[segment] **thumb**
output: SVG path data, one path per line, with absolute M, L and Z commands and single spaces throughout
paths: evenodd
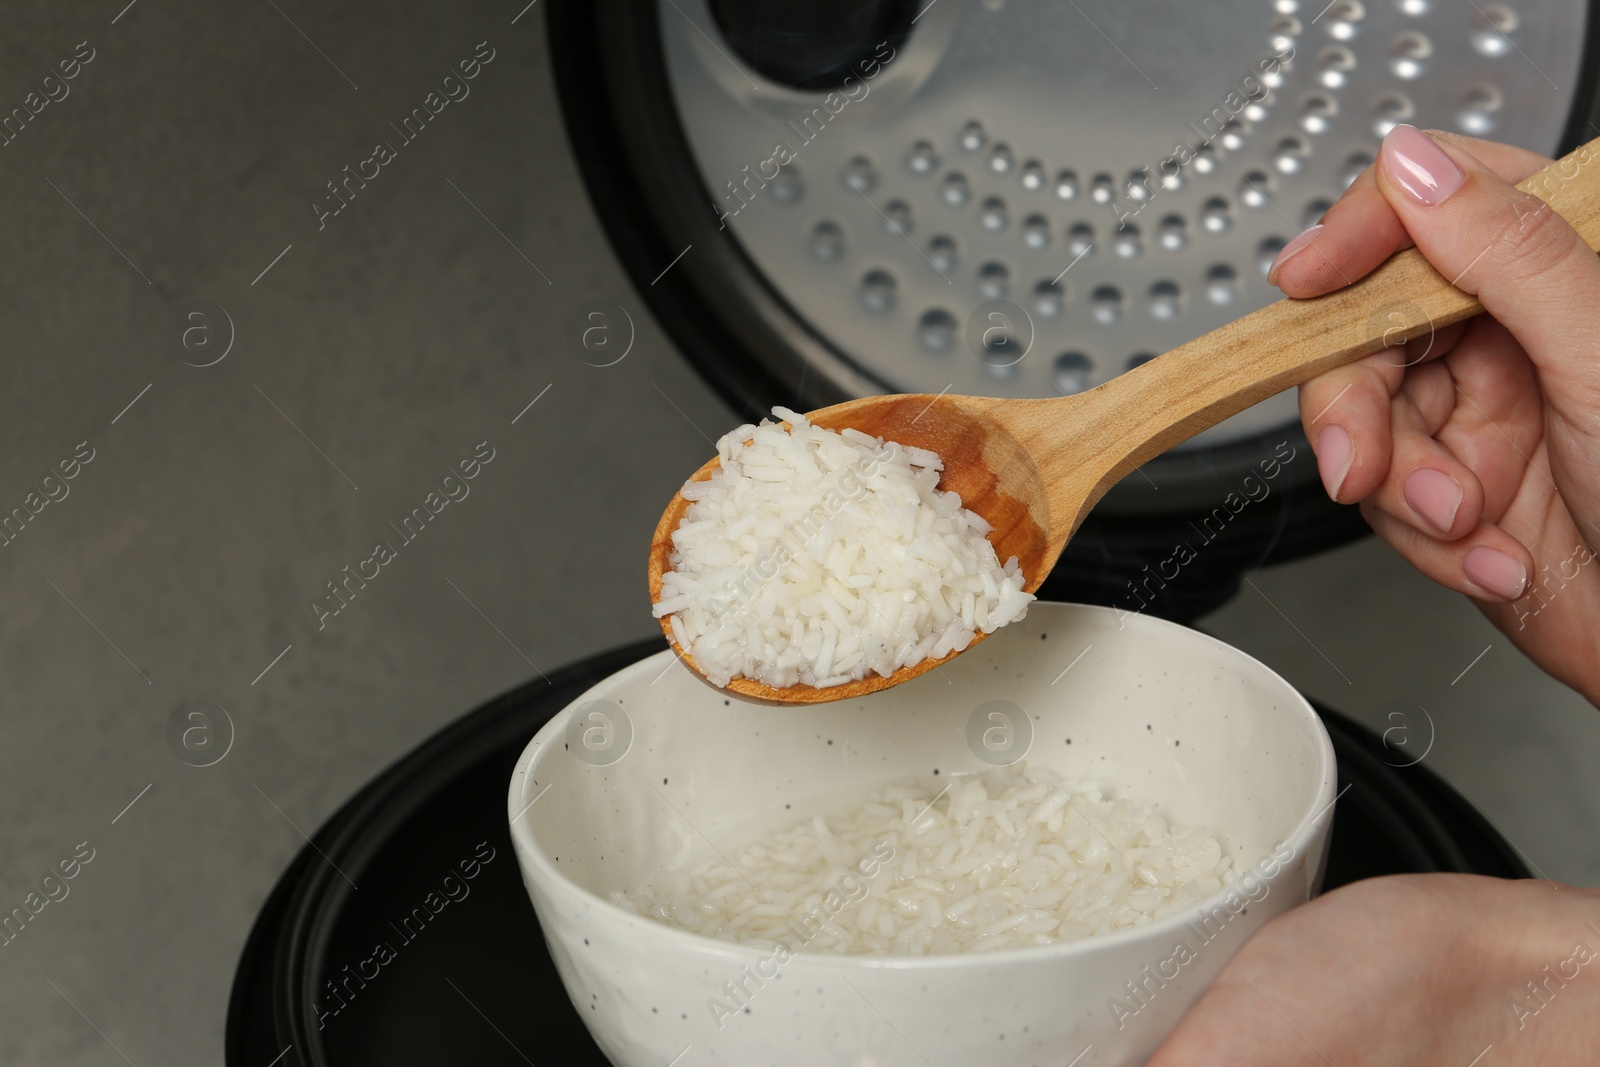
M 1595 422 L 1600 402 L 1600 261 L 1582 237 L 1543 200 L 1506 182 L 1446 134 L 1429 135 L 1409 125 L 1399 125 L 1384 139 L 1376 168 L 1378 185 L 1423 255 L 1451 284 L 1477 297 L 1483 308 L 1513 334 L 1540 373 L 1549 395 L 1555 385 L 1578 390 L 1570 399 L 1578 426 Z M 1578 177 L 1577 168 L 1591 161 L 1595 153 L 1582 150 L 1564 162 L 1527 180 L 1531 188 L 1555 190 Z

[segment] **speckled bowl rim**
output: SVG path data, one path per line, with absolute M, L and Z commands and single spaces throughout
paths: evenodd
M 530 828 L 522 799 L 523 785 L 542 752 L 562 747 L 543 743 L 563 736 L 571 710 L 646 672 L 659 671 L 674 655 L 669 648 L 603 678 L 559 711 L 529 740 L 511 776 L 507 810 L 514 846 L 527 877 L 539 883 L 556 902 L 564 896 L 604 910 L 620 927 L 638 931 L 641 941 L 655 940 L 669 947 L 738 960 L 764 959 L 773 949 L 767 945 L 719 940 L 654 920 L 625 909 L 568 878 L 544 852 Z M 793 963 L 830 971 L 932 971 L 1066 960 L 1145 940 L 1160 942 L 1181 931 L 1199 914 L 1223 903 L 1234 887 L 1227 886 L 1196 904 L 1155 921 L 1111 933 L 1052 944 L 973 953 L 944 953 L 916 957 L 798 953 Z M 1220 659 L 1232 659 L 1246 670 L 1262 672 L 1282 685 L 1291 699 L 1272 713 L 1292 713 L 1311 734 L 1318 756 L 1316 770 L 1321 779 L 1310 806 L 1282 842 L 1294 848 L 1293 858 L 1279 870 L 1301 861 L 1310 866 L 1323 858 L 1306 854 L 1306 848 L 1324 822 L 1331 822 L 1334 810 L 1337 767 L 1331 738 L 1316 711 L 1299 691 L 1269 667 L 1226 642 L 1186 626 L 1148 616 L 1120 612 L 1123 629 L 1178 632 L 1186 639 L 1208 647 Z M 1030 606 L 1029 617 L 1040 611 L 1118 615 L 1111 607 L 1042 600 Z M 1271 885 L 1277 873 L 1265 880 Z

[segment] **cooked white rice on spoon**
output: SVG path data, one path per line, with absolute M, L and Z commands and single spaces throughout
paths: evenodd
M 962 505 L 957 494 L 937 489 L 942 462 L 936 454 L 847 429 L 839 433 L 814 426 L 801 414 L 778 406 L 772 412 L 789 427 L 766 422 L 739 427 L 718 441 L 719 467 L 708 481 L 688 481 L 681 493 L 691 504 L 673 535 L 673 551 L 654 614 L 668 619 L 674 639 L 716 686 L 742 676 L 778 689 L 801 684 L 823 689 L 963 650 L 978 635 L 1022 618 L 1034 596 L 1021 590 L 1025 580 L 1014 557 L 1001 565 L 987 536 L 991 526 Z

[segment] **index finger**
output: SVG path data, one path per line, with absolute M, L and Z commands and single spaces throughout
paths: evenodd
M 1394 210 L 1377 186 L 1374 166 L 1367 167 L 1317 224 L 1304 231 L 1283 247 L 1267 278 L 1288 296 L 1298 298 L 1316 297 L 1350 284 L 1365 276 L 1395 253 L 1413 243 Z M 1465 149 L 1506 182 L 1516 183 L 1548 164 L 1549 160 L 1525 149 L 1453 134 L 1437 133 L 1436 138 Z

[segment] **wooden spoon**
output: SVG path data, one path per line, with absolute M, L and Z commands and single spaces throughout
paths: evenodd
M 1052 399 L 1001 399 L 925 394 L 866 397 L 809 413 L 811 422 L 834 431 L 847 428 L 938 453 L 946 465 L 939 483 L 994 527 L 989 536 L 1001 561 L 1017 556 L 1030 593 L 1038 588 L 1089 511 L 1109 488 L 1141 464 L 1248 407 L 1337 367 L 1480 313 L 1477 299 L 1453 287 L 1414 248 L 1399 253 L 1359 282 L 1309 301 L 1283 299 L 1078 395 Z M 1600 159 L 1599 138 L 1518 185 L 1544 199 L 1593 246 L 1600 249 L 1600 179 L 1587 164 Z M 906 681 L 938 666 L 957 653 L 821 690 L 804 684 L 779 689 L 737 677 L 725 689 L 750 701 L 786 705 L 853 699 Z M 652 604 L 660 599 L 663 575 L 671 568 L 672 536 L 689 504 L 680 493 L 673 497 L 653 535 L 647 571 Z M 691 481 L 707 480 L 719 464 L 714 458 L 692 476 Z M 686 664 L 700 674 L 692 656 L 672 642 Z M 667 617 L 661 618 L 663 632 L 673 641 Z

